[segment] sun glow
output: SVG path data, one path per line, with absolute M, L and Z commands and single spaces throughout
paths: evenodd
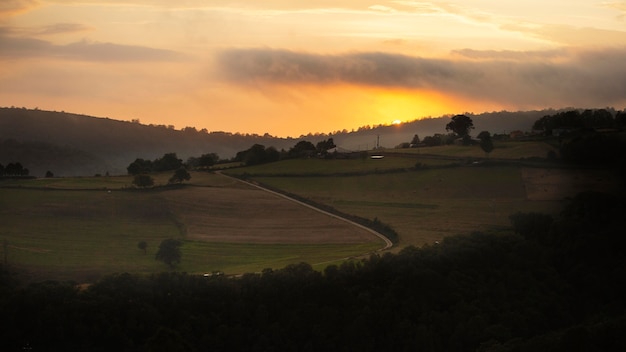
M 403 122 L 400 120 L 394 120 L 393 122 L 392 120 L 392 125 L 399 125 Z

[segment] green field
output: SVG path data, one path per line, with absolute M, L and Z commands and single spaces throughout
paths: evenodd
M 420 245 L 441 240 L 444 236 L 497 229 L 509 228 L 508 216 L 517 211 L 535 211 L 554 212 L 559 207 L 556 201 L 528 201 L 526 197 L 519 167 L 509 166 L 501 167 L 466 167 L 433 169 L 387 174 L 339 177 L 255 177 L 254 179 L 270 186 L 309 198 L 317 202 L 330 205 L 343 212 L 371 219 L 376 218 L 391 226 L 400 234 L 399 248 L 410 245 Z
M 259 271 L 265 268 L 281 268 L 288 264 L 305 261 L 322 268 L 332 262 L 374 251 L 382 246 L 379 242 L 318 244 L 288 243 L 229 243 L 204 241 L 187 238 L 184 224 L 179 219 L 184 216 L 170 199 L 186 202 L 184 188 L 140 191 L 128 189 L 131 177 L 78 178 L 5 181 L 0 189 L 0 217 L 3 223 L 0 239 L 5 245 L 1 247 L 2 259 L 30 280 L 57 279 L 72 279 L 80 281 L 92 281 L 105 274 L 119 272 L 151 273 L 171 270 L 164 264 L 154 259 L 160 241 L 166 238 L 177 238 L 183 241 L 182 252 L 183 260 L 175 270 L 196 273 L 222 271 L 228 274 L 236 274 Z M 226 177 L 208 173 L 193 173 L 194 186 L 227 188 L 233 190 L 250 187 Z M 137 247 L 138 241 L 146 241 L 149 245 L 145 254 Z M 159 175 L 156 180 L 167 181 L 166 175 Z M 233 213 L 235 219 L 239 214 Z
M 245 202 L 253 188 L 230 178 L 209 172 L 195 172 L 187 186 L 158 188 L 151 190 L 134 190 L 131 176 L 0 180 L 0 218 L 3 223 L 1 233 L 3 259 L 32 280 L 55 278 L 90 282 L 105 274 L 116 272 L 150 273 L 169 270 L 167 266 L 154 260 L 158 245 L 164 238 L 177 238 L 183 241 L 183 260 L 176 270 L 197 273 L 221 271 L 231 275 L 259 271 L 305 261 L 321 269 L 326 265 L 377 250 L 382 244 L 375 239 L 358 243 L 291 243 L 278 240 L 274 243 L 250 243 L 190 235 L 187 231 L 210 227 L 213 215 L 243 225 L 247 219 L 241 219 L 236 204 L 229 208 L 220 208 L 212 202 L 212 190 L 228 190 L 218 194 L 245 194 L 232 202 Z M 509 215 L 518 211 L 556 212 L 561 206 L 563 192 L 556 198 L 542 195 L 529 197 L 529 189 L 536 193 L 563 184 L 563 175 L 551 182 L 540 172 L 523 172 L 522 165 L 493 163 L 476 165 L 460 163 L 450 157 L 466 157 L 468 153 L 480 154 L 477 147 L 446 146 L 419 150 L 386 151 L 387 157 L 376 160 L 364 158 L 330 160 L 314 159 L 287 160 L 259 166 L 228 169 L 225 173 L 247 177 L 255 181 L 370 220 L 377 219 L 391 226 L 400 236 L 394 251 L 412 245 L 432 244 L 446 236 L 481 231 L 509 231 Z M 538 142 L 509 142 L 500 152 L 500 158 L 516 159 L 545 153 L 551 146 Z M 286 221 L 285 216 L 259 204 L 259 211 L 271 221 Z M 297 227 L 297 223 L 287 223 L 278 227 L 266 226 L 258 236 L 272 236 L 271 228 Z M 155 175 L 156 185 L 165 185 L 170 174 Z M 147 241 L 148 248 L 145 254 L 136 246 L 139 241 Z M 432 158 L 433 153 L 442 153 L 444 158 Z M 230 231 L 221 224 L 217 231 Z M 419 153 L 431 155 L 423 158 Z

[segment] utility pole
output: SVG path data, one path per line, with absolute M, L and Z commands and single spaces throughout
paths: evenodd
M 379 142 L 380 136 L 381 135 L 377 134 L 376 149 L 377 150 L 378 150 L 380 146 L 379 147 Z

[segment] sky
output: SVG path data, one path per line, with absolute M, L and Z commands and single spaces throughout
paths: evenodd
M 266 134 L 283 137 L 334 131 L 451 114 L 575 107 L 626 109 L 626 1 L 564 0 L 489 1 L 277 0 L 234 1 L 218 0 L 0 0 L 0 105 L 55 110 L 153 124 L 231 132 Z

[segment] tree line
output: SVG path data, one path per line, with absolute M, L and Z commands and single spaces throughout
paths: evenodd
M 558 138 L 559 153 L 562 160 L 568 162 L 588 164 L 608 164 L 617 165 L 626 176 L 626 140 L 622 133 L 626 128 L 626 111 L 614 111 L 605 109 L 579 111 L 575 110 L 565 111 L 542 117 L 533 124 L 533 130 L 541 131 L 547 136 Z
M 396 254 L 389 253 L 329 266 L 320 273 L 305 263 L 291 265 L 279 270 L 268 269 L 237 278 L 207 277 L 182 273 L 165 273 L 150 275 L 115 274 L 82 289 L 72 282 L 48 282 L 20 285 L 6 269 L 0 270 L 0 313 L 6 318 L 0 333 L 4 349 L 119 351 L 381 351 L 617 351 L 626 349 L 626 269 L 623 213 L 626 209 L 624 198 L 609 194 L 585 193 L 571 199 L 558 216 L 533 213 L 518 213 L 511 216 L 512 231 L 446 237 L 440 244 L 406 248 Z
M 10 177 L 19 176 L 28 176 L 30 172 L 28 168 L 23 167 L 23 165 L 19 162 L 15 162 L 13 163 L 9 163 L 5 166 L 1 164 L 0 165 L 0 176 L 12 176 Z

